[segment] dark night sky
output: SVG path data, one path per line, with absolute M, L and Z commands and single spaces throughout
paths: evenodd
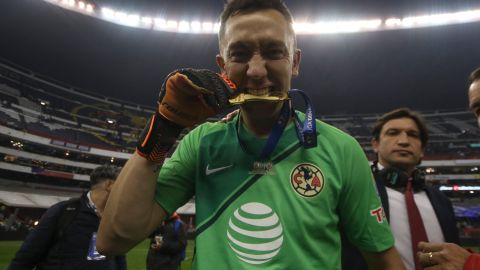
M 300 75 L 293 83 L 293 87 L 306 90 L 314 101 L 318 113 L 324 114 L 345 113 L 351 114 L 381 112 L 400 106 L 407 106 L 420 110 L 436 110 L 466 108 L 466 78 L 475 67 L 480 66 L 480 22 L 467 24 L 415 29 L 365 33 L 309 36 L 299 36 L 298 42 L 303 54 Z M 37 0 L 0 0 L 0 57 L 23 67 L 74 86 L 108 96 L 149 106 L 153 105 L 164 76 L 174 69 L 188 67 L 216 69 L 217 40 L 215 35 L 196 35 L 165 33 L 125 27 L 78 14 Z M 454 11 L 480 7 L 480 1 L 362 1 L 361 7 L 356 0 L 344 1 L 287 1 L 296 17 L 317 17 L 312 14 L 321 14 L 323 18 L 364 18 L 368 15 L 399 16 L 423 14 L 434 11 Z M 221 9 L 222 1 L 168 1 L 161 2 L 166 6 L 175 6 L 161 10 L 166 14 L 175 14 L 176 18 L 193 13 L 201 17 L 215 17 Z M 113 1 L 121 4 L 148 10 L 152 10 L 151 3 L 139 1 Z M 109 2 L 97 0 L 97 5 Z M 396 2 L 388 5 L 383 2 Z

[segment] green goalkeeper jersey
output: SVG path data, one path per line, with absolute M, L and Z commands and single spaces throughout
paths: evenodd
M 384 215 L 367 160 L 361 148 L 354 138 L 327 124 L 317 120 L 318 147 L 307 149 L 300 146 L 294 124 L 288 124 L 268 161 L 257 160 L 266 140 L 257 138 L 241 125 L 238 132 L 243 146 L 238 142 L 236 120 L 225 123 L 206 123 L 193 130 L 183 138 L 173 155 L 162 167 L 156 188 L 156 201 L 170 214 L 195 195 L 196 209 L 196 251 L 193 269 L 341 269 L 341 246 L 339 227 L 343 227 L 346 234 L 352 243 L 362 250 L 376 252 L 383 251 L 393 246 L 394 240 Z M 303 120 L 305 115 L 298 113 Z

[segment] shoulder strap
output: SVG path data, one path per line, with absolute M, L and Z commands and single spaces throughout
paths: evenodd
M 81 198 L 71 198 L 59 209 L 59 213 L 56 220 L 55 227 L 55 232 L 49 244 L 48 250 L 41 264 L 50 265 L 61 265 L 61 259 L 59 255 L 60 241 L 64 235 L 64 233 L 75 217 L 78 213 L 80 208 Z
M 180 227 L 180 222 L 177 218 L 177 220 L 175 220 L 174 229 L 175 234 L 178 234 L 178 231 Z
M 81 198 L 73 198 L 69 200 L 68 200 L 61 214 L 57 220 L 56 226 L 57 230 L 55 241 L 56 242 L 62 238 L 66 230 L 78 213 L 80 208 Z
M 180 221 L 182 220 L 176 219 L 174 225 L 174 232 L 176 237 L 178 238 L 179 236 L 179 230 L 181 226 L 182 222 Z M 186 255 L 186 246 L 184 247 L 180 253 L 180 259 L 183 260 L 185 259 Z

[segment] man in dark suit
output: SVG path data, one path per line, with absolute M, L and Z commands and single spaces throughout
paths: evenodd
M 417 257 L 418 241 L 447 242 L 458 243 L 458 234 L 452 206 L 448 198 L 437 189 L 425 185 L 424 174 L 417 167 L 421 162 L 428 139 L 428 131 L 425 123 L 421 115 L 407 108 L 401 108 L 387 113 L 380 117 L 373 128 L 371 145 L 377 156 L 377 160 L 373 163 L 372 168 L 379 195 L 382 201 L 384 212 L 380 211 L 372 214 L 378 215 L 379 219 L 387 218 L 390 223 L 395 239 L 395 246 L 399 252 L 407 269 L 422 269 Z M 344 269 L 368 269 L 357 250 L 350 245 L 347 239 L 343 237 L 342 263 Z
M 421 269 L 416 255 L 419 250 L 417 246 L 419 241 L 446 242 L 458 243 L 458 233 L 452 205 L 448 198 L 436 188 L 426 186 L 424 174 L 417 167 L 423 157 L 425 147 L 428 141 L 428 131 L 425 123 L 421 115 L 406 108 L 402 108 L 387 113 L 378 119 L 373 129 L 372 146 L 377 155 L 377 159 L 372 166 L 378 190 L 388 219 L 396 240 L 396 247 L 400 253 L 407 269 Z M 413 206 L 409 206 L 408 190 L 412 190 Z M 414 211 L 419 211 L 418 222 L 415 221 Z M 418 230 L 422 233 L 422 238 L 415 238 Z M 408 210 L 415 208 L 418 210 Z
M 80 197 L 58 203 L 49 208 L 42 217 L 35 229 L 31 231 L 16 254 L 8 269 L 13 270 L 39 269 L 62 270 L 74 269 L 105 270 L 126 270 L 126 256 L 107 257 L 98 253 L 95 246 L 96 236 L 102 213 L 119 170 L 118 168 L 111 166 L 100 166 L 93 170 L 90 176 L 90 191 L 86 192 Z

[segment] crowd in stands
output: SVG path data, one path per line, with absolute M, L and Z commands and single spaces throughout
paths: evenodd
M 17 138 L 13 141 L 9 135 L 0 134 L 0 147 L 17 150 L 67 161 L 61 164 L 40 158 L 24 157 L 0 152 L 0 162 L 18 165 L 41 170 L 82 175 L 90 175 L 94 164 L 111 164 L 121 167 L 127 159 L 117 159 L 104 155 L 95 155 L 88 152 L 91 147 L 125 153 L 133 153 L 137 138 L 154 109 L 112 100 L 94 93 L 83 93 L 57 82 L 52 82 L 26 72 L 0 65 L 0 125 L 16 130 L 51 139 L 51 145 L 45 145 Z M 426 160 L 476 159 L 480 158 L 480 145 L 478 141 L 480 133 L 468 110 L 428 112 L 423 113 L 427 121 L 431 139 L 426 148 Z M 344 115 L 322 116 L 318 118 L 351 134 L 360 142 L 370 160 L 374 160 L 374 154 L 370 146 L 371 135 L 370 131 L 379 115 Z M 2 176 L 18 181 L 28 178 L 30 182 L 88 189 L 88 182 L 76 181 L 58 175 L 31 175 L 34 171 L 28 173 L 8 171 L 0 168 Z M 8 221 L 12 208 L 2 205 L 0 209 L 0 231 L 12 230 L 27 231 L 33 227 L 34 219 L 15 215 L 13 220 Z M 472 166 L 436 167 L 435 174 L 473 174 Z M 463 217 L 465 221 L 461 231 L 464 237 L 477 236 L 478 231 L 472 231 L 472 223 L 478 229 L 480 220 L 475 220 L 480 216 L 477 212 L 473 221 L 471 217 Z M 468 193 L 453 194 L 449 196 L 463 198 L 468 197 Z M 193 226 L 190 221 L 189 234 L 193 234 Z M 461 180 L 455 180 L 454 184 L 463 184 Z M 457 213 L 460 218 L 465 211 Z M 74 166 L 68 161 L 76 162 Z M 63 147 L 53 147 L 59 144 Z
M 73 89 L 69 86 L 64 86 L 59 83 L 53 83 L 15 69 L 0 66 L 0 124 L 41 136 L 64 141 L 89 147 L 95 147 L 122 152 L 133 152 L 137 136 L 141 131 L 153 109 L 119 102 L 91 93 L 86 94 Z M 452 111 L 448 112 L 424 112 L 431 134 L 431 142 L 427 147 L 426 152 L 432 159 L 439 158 L 474 158 L 479 157 L 480 147 L 472 145 L 480 135 L 468 111 Z M 361 144 L 370 157 L 373 153 L 369 147 L 371 135 L 370 130 L 378 115 L 336 115 L 334 116 L 323 116 L 319 118 L 353 135 Z

